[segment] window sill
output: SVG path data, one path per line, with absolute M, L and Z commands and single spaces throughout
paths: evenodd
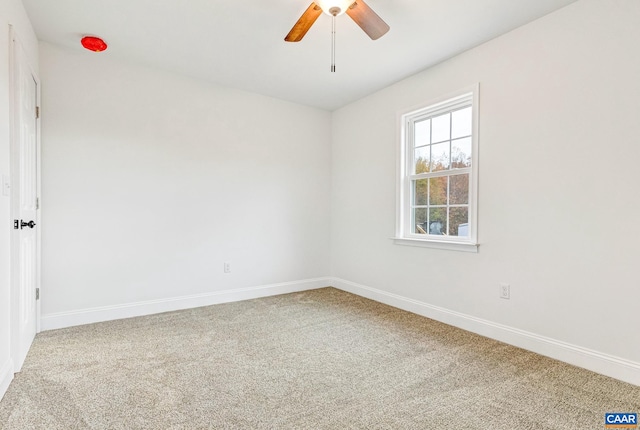
M 468 243 L 464 242 L 438 241 L 422 239 L 406 238 L 400 238 L 396 237 L 392 239 L 396 245 L 410 246 L 430 248 L 465 252 L 478 253 L 479 244 Z

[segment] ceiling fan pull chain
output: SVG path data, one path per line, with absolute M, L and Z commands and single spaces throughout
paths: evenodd
M 332 17 L 332 36 L 331 57 L 331 72 L 335 74 L 335 30 L 336 22 L 335 24 L 336 18 L 336 17 L 335 13 Z

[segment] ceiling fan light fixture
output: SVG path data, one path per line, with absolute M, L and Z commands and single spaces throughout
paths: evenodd
M 316 0 L 321 9 L 327 14 L 334 17 L 335 8 L 339 9 L 339 12 L 336 13 L 335 16 L 338 16 L 343 14 L 347 11 L 348 7 L 352 5 L 356 0 Z
M 335 17 L 344 13 L 346 13 L 372 40 L 376 40 L 388 32 L 390 28 L 363 0 L 314 0 L 304 12 L 284 39 L 287 42 L 298 42 L 302 40 L 305 35 L 320 15 L 324 12 L 332 17 L 332 37 L 335 41 Z

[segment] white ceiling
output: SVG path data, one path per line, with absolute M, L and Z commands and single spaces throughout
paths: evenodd
M 323 14 L 300 43 L 287 43 L 282 39 L 312 1 L 305 0 L 22 0 L 40 40 L 66 47 L 91 55 L 105 55 L 202 79 L 226 86 L 250 91 L 328 110 L 333 110 L 571 3 L 577 0 L 365 0 L 390 26 L 391 31 L 374 42 L 345 14 L 337 18 L 337 36 L 336 73 L 330 73 L 331 18 Z M 98 35 L 109 44 L 108 50 L 98 54 L 83 50 L 79 42 L 83 35 Z

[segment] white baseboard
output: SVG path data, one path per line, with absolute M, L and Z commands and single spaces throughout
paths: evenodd
M 109 306 L 85 309 L 74 311 L 49 314 L 41 316 L 41 330 L 49 330 L 119 319 L 148 315 L 158 313 L 199 307 L 289 293 L 321 288 L 330 285 L 331 278 L 316 278 L 304 280 L 275 284 L 229 290 L 186 296 Z
M 41 319 L 41 330 L 48 330 L 105 321 L 198 307 L 315 289 L 330 286 L 472 332 L 617 379 L 640 386 L 640 363 L 635 362 L 504 325 L 450 310 L 391 293 L 337 278 L 326 277 L 290 282 L 222 291 L 119 305 L 86 309 L 75 311 L 43 315 Z M 0 369 L 0 395 L 4 394 L 13 376 L 13 367 L 10 362 Z
M 586 369 L 636 385 L 640 386 L 640 363 L 635 362 L 546 337 L 439 307 L 398 295 L 333 277 L 331 285 L 339 289 L 448 324 L 475 333 Z
M 10 357 L 0 368 L 0 400 L 2 399 L 8 388 L 14 376 L 14 372 L 13 363 Z

